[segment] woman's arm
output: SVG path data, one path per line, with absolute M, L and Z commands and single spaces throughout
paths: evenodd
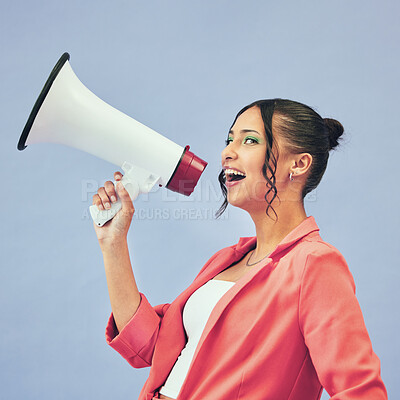
M 126 239 L 121 239 L 121 241 L 116 241 L 102 248 L 103 257 L 107 282 L 111 306 L 116 326 L 119 332 L 123 329 L 138 309 L 141 299 L 139 291 L 137 287 L 130 260 L 128 247 Z
M 110 300 L 115 322 L 120 332 L 134 314 L 138 308 L 140 303 L 140 296 L 134 276 L 130 260 L 127 242 L 127 235 L 134 212 L 134 207 L 128 193 L 119 181 L 122 179 L 122 173 L 116 172 L 113 176 L 117 182 L 116 189 L 111 181 L 107 181 L 104 186 L 99 189 L 97 194 L 93 198 L 93 203 L 101 210 L 109 209 L 110 202 L 115 202 L 118 194 L 122 204 L 122 208 L 113 219 L 107 222 L 104 226 L 100 227 L 94 224 L 95 229 L 103 256 Z
M 105 269 L 112 311 L 106 329 L 106 339 L 108 344 L 117 351 L 135 368 L 147 367 L 151 365 L 153 353 L 158 336 L 160 322 L 170 304 L 163 304 L 152 308 L 146 297 L 138 291 L 130 260 L 127 242 L 127 235 L 134 212 L 134 208 L 129 195 L 120 183 L 116 185 L 116 192 L 114 184 L 108 180 L 93 198 L 93 203 L 101 210 L 110 208 L 105 204 L 115 201 L 117 193 L 122 203 L 122 208 L 114 218 L 101 227 L 94 224 L 94 228 L 96 232 L 103 255 Z M 122 174 L 117 172 L 113 175 L 116 181 L 121 180 Z

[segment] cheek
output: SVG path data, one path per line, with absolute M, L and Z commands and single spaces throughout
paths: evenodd
M 276 192 L 279 192 L 280 180 L 283 178 L 279 175 L 281 170 L 279 167 L 279 161 L 277 167 L 274 173 L 274 180 L 273 177 L 272 172 L 274 169 L 272 163 L 270 163 L 271 169 L 266 168 L 266 175 L 270 181 L 275 182 L 276 189 L 271 190 L 271 184 L 269 184 L 263 174 L 263 169 L 265 161 L 265 158 L 262 158 L 260 162 L 261 166 L 253 169 L 252 179 L 248 181 L 248 185 L 253 194 L 253 198 L 259 201 L 265 202 L 267 200 L 272 203 L 276 197 Z
M 246 178 L 245 182 L 245 190 L 249 198 L 258 201 L 260 200 L 265 201 L 265 196 L 268 190 L 267 186 L 267 182 L 264 176 L 263 177 L 262 168 L 261 170 L 257 167 L 256 169 L 252 170 Z

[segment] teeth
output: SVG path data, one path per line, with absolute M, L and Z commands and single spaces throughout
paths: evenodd
M 245 174 L 236 170 L 230 169 L 226 169 L 225 171 L 225 175 L 237 175 L 246 176 Z

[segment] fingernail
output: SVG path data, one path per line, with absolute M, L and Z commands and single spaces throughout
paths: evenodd
M 112 206 L 109 205 L 111 204 L 107 202 L 107 203 L 104 204 L 105 208 L 108 209 Z
M 111 200 L 113 203 L 116 202 L 116 197 L 112 195 L 111 198 Z

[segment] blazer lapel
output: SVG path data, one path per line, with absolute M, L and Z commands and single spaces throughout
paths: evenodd
M 175 306 L 179 309 L 182 318 L 182 310 L 187 300 L 196 290 L 234 263 L 240 260 L 250 249 L 254 248 L 257 239 L 256 238 L 240 238 L 238 244 L 229 248 L 214 259 L 204 271 L 192 283 L 186 290 L 177 297 L 170 307 Z
M 246 287 L 258 274 L 263 273 L 268 276 L 273 269 L 274 265 L 272 258 L 267 258 L 265 261 L 252 269 L 238 280 L 235 285 L 226 292 L 218 302 L 212 311 L 201 336 L 191 363 L 191 367 L 195 361 L 199 351 L 201 349 L 204 342 L 211 333 L 221 315 L 229 304 L 232 302 L 242 289 Z
M 249 241 L 243 249 L 236 250 L 234 246 L 228 249 L 215 258 L 203 272 L 193 281 L 191 285 L 178 296 L 170 305 L 162 321 L 161 327 L 155 349 L 152 364 L 155 366 L 151 368 L 147 384 L 150 391 L 158 389 L 165 381 L 168 376 L 171 369 L 186 343 L 187 339 L 183 325 L 182 315 L 183 309 L 187 300 L 194 292 L 208 281 L 228 267 L 233 263 L 241 259 L 247 251 L 246 248 L 251 248 L 255 243 L 255 239 Z M 212 325 L 217 321 L 218 317 L 223 310 L 221 309 L 215 316 L 215 321 Z M 208 321 L 206 327 L 210 325 L 210 321 Z

